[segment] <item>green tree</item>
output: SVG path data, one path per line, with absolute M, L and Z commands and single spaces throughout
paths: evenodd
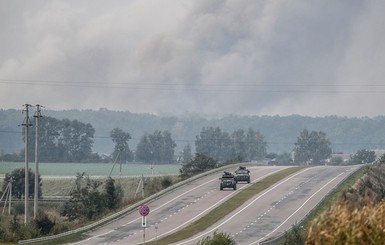
M 103 213 L 106 209 L 106 204 L 105 195 L 99 191 L 99 187 L 103 184 L 101 181 L 91 179 L 83 173 L 78 173 L 75 182 L 75 188 L 71 191 L 70 196 L 70 200 L 66 201 L 61 212 L 62 215 L 67 217 L 71 221 L 78 219 L 90 220 L 94 219 Z
M 12 181 L 12 196 L 19 199 L 24 196 L 25 192 L 25 168 L 14 169 L 11 173 L 6 173 L 5 177 L 3 181 L 3 186 L 2 188 L 3 192 L 4 192 L 9 182 Z M 34 196 L 34 192 L 35 174 L 30 168 L 29 171 L 29 196 L 32 197 Z M 43 196 L 42 195 L 42 188 L 41 190 L 42 180 L 39 174 L 38 179 L 38 185 L 39 197 Z
M 146 134 L 142 136 L 138 144 L 137 145 L 135 153 L 136 160 L 141 161 L 148 162 L 152 161 L 153 158 L 152 153 L 152 147 L 149 141 L 148 136 L 147 134 Z
M 203 128 L 199 135 L 200 136 L 196 136 L 195 144 L 196 148 L 196 152 L 207 156 L 220 161 L 226 161 L 232 159 L 234 156 L 233 142 L 230 136 L 227 132 L 223 132 L 219 127 L 213 128 L 212 126 L 207 128 Z
M 314 131 L 310 132 L 306 129 L 302 131 L 295 144 L 294 153 L 294 161 L 297 163 L 304 163 L 308 162 L 319 163 L 325 160 L 331 156 L 332 151 L 330 142 L 325 133 L 321 131 L 318 132 Z
M 110 177 L 109 176 L 105 183 L 105 188 L 104 186 L 106 203 L 107 208 L 111 210 L 116 208 L 120 206 L 123 196 L 123 191 L 120 185 L 116 186 L 115 184 L 115 180 Z
M 64 160 L 71 162 L 80 162 L 88 159 L 92 152 L 93 139 L 95 131 L 91 124 L 86 124 L 81 122 L 77 120 L 71 121 L 68 119 L 63 119 L 62 124 L 59 141 L 59 148 L 60 146 L 64 156 Z
M 39 153 L 39 160 L 42 162 L 82 162 L 87 161 L 90 159 L 99 159 L 92 154 L 93 139 L 95 130 L 90 123 L 86 124 L 76 120 L 72 121 L 68 119 L 59 120 L 51 117 L 42 117 L 39 122 L 39 133 L 38 137 Z M 35 151 L 35 141 L 36 129 L 33 125 L 30 129 L 28 140 L 29 140 L 28 157 L 33 159 Z M 30 121 L 34 124 L 34 119 Z
M 40 161 L 44 162 L 50 162 L 48 161 L 56 162 L 61 160 L 57 143 L 58 139 L 60 135 L 59 132 L 59 128 L 61 124 L 59 120 L 51 117 L 42 117 L 39 122 L 39 136 L 39 157 Z M 36 134 L 31 134 L 34 135 Z
M 292 229 L 289 231 L 285 231 L 283 244 L 286 245 L 305 245 L 306 235 L 303 229 L 299 225 L 295 224 L 296 225 L 292 225 Z
M 166 130 L 162 132 L 161 143 L 162 141 L 161 148 L 161 156 L 160 161 L 165 162 L 172 162 L 174 158 L 175 153 L 175 149 L 176 145 L 175 141 L 173 140 L 170 132 Z
M 60 136 L 60 131 L 62 124 L 60 120 L 50 117 L 42 117 L 39 121 L 39 133 L 38 137 L 39 155 L 39 162 L 54 162 L 61 161 L 62 154 L 60 154 L 58 146 L 58 140 Z M 33 126 L 29 128 L 29 143 L 28 154 L 31 159 L 34 157 L 35 151 L 35 144 L 36 128 L 37 127 Z M 34 124 L 35 120 L 30 121 Z
M 246 135 L 245 139 L 246 145 L 245 143 L 246 150 L 245 148 L 246 160 L 252 161 L 250 160 L 262 159 L 265 157 L 267 150 L 267 144 L 265 140 L 263 135 L 258 131 L 252 130 L 254 129 L 249 128 Z
M 365 149 L 362 149 L 358 151 L 352 156 L 351 155 L 350 163 L 354 164 L 358 164 L 371 163 L 375 161 L 376 160 L 376 156 L 374 151 L 370 151 Z
M 136 153 L 137 160 L 141 160 L 147 162 L 153 161 L 154 162 L 172 162 L 174 158 L 174 154 L 176 145 L 175 141 L 173 140 L 169 131 L 162 131 L 156 130 L 155 132 L 149 135 L 144 135 L 141 139 L 137 146 Z
M 197 245 L 236 245 L 236 243 L 234 239 L 228 234 L 221 232 L 217 233 L 219 232 L 215 231 L 212 237 L 208 236 L 199 241 L 198 241 Z
M 128 142 L 131 138 L 131 136 L 128 132 L 124 132 L 123 130 L 118 128 L 114 128 L 110 133 L 110 136 L 115 144 L 114 150 L 112 154 L 114 160 L 119 155 L 120 160 L 123 160 L 123 162 L 132 160 L 132 153 L 130 149 L 129 148 Z
M 195 157 L 189 162 L 185 164 L 184 163 L 182 167 L 180 170 L 180 174 L 182 178 L 187 178 L 192 176 L 215 168 L 218 167 L 218 161 L 217 161 L 212 158 L 205 156 L 204 154 L 196 153 Z

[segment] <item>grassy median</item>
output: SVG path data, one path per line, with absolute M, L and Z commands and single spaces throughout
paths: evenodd
M 151 245 L 157 244 L 158 245 L 166 245 L 187 239 L 198 233 L 203 231 L 239 207 L 252 197 L 273 185 L 274 184 L 288 176 L 296 172 L 305 168 L 306 167 L 292 167 L 280 171 L 252 184 L 247 188 L 241 191 L 237 194 L 208 213 L 208 214 L 184 228 L 172 234 L 152 242 L 146 242 L 146 244 Z

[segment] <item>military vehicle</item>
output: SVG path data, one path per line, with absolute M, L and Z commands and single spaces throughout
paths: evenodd
M 225 171 L 221 178 L 218 178 L 221 180 L 220 185 L 220 190 L 223 190 L 225 188 L 233 188 L 231 189 L 236 190 L 236 183 L 234 175 L 232 173 Z
M 237 183 L 240 182 L 245 182 L 250 183 L 250 176 L 249 174 L 250 172 L 246 167 L 240 166 L 239 167 L 235 172 L 235 180 Z

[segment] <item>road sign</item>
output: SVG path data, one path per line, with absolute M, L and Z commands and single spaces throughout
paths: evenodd
M 139 208 L 139 212 L 141 216 L 147 216 L 149 214 L 150 210 L 148 206 L 146 205 L 141 205 Z
M 146 216 L 142 216 L 142 227 L 144 227 L 145 229 L 146 225 Z

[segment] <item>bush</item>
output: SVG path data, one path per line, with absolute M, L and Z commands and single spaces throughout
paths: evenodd
M 49 219 L 48 215 L 43 211 L 40 211 L 35 221 L 36 225 L 36 226 L 40 231 L 42 235 L 46 235 L 50 233 L 52 229 L 55 225 L 55 222 Z
M 217 231 L 215 231 L 212 237 L 209 236 L 199 241 L 198 241 L 197 245 L 236 245 L 236 242 L 228 234 L 221 232 L 217 233 Z
M 285 238 L 284 245 L 301 245 L 305 244 L 305 236 L 303 233 L 303 231 L 300 226 L 296 225 L 293 225 L 291 231 L 289 232 L 285 232 Z
M 171 177 L 169 176 L 164 176 L 161 180 L 161 184 L 163 188 L 164 189 L 172 185 L 173 182 Z
M 385 240 L 385 203 L 383 202 L 379 205 L 374 205 L 365 206 L 361 209 L 354 209 L 353 212 L 347 203 L 341 203 L 340 205 L 336 205 L 329 211 L 323 215 L 318 219 L 315 220 L 310 228 L 306 242 L 307 245 L 324 244 L 382 244 Z
M 365 175 L 354 184 L 353 188 L 343 192 L 339 201 L 329 210 L 313 221 L 308 233 L 306 245 L 327 244 L 383 244 L 385 240 L 385 204 L 384 200 L 385 196 L 385 164 L 384 166 L 385 154 L 373 165 L 367 167 Z

